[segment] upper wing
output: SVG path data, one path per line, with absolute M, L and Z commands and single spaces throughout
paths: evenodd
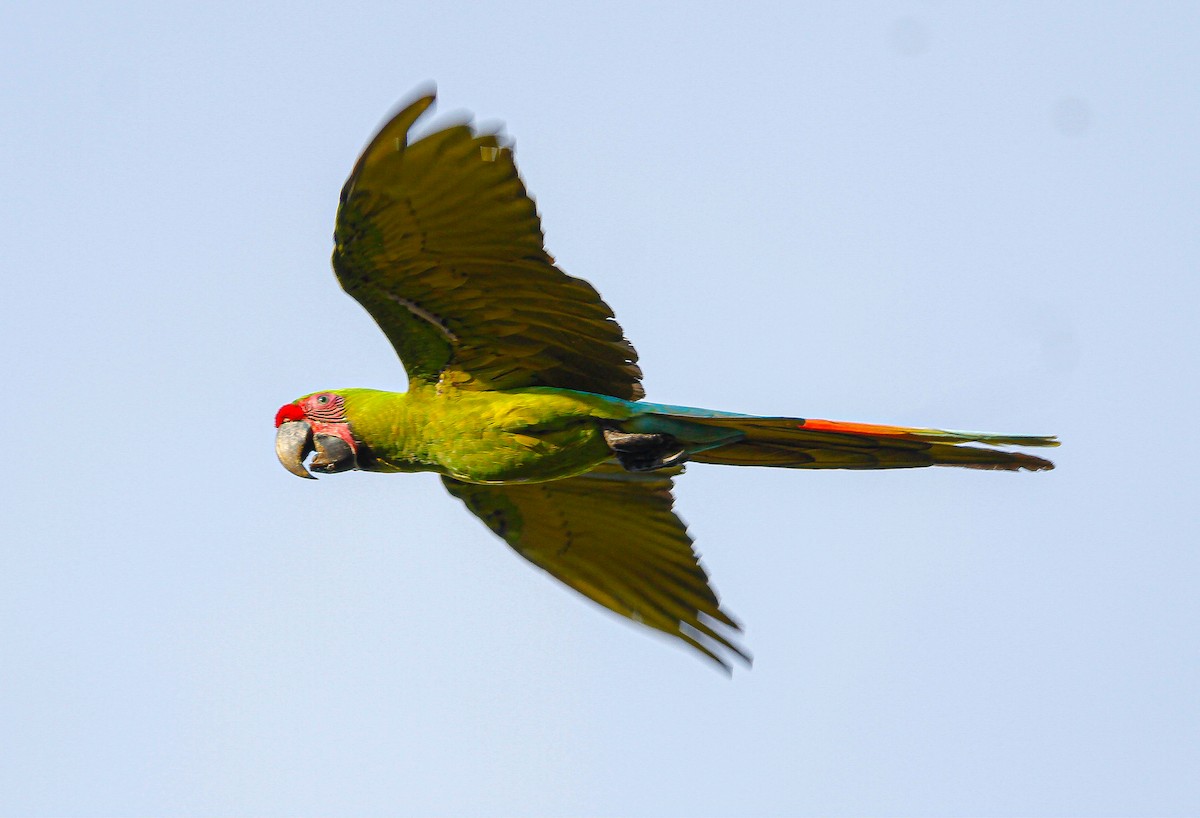
M 683 523 L 673 511 L 672 474 L 682 471 L 629 473 L 615 465 L 605 465 L 586 475 L 552 482 L 504 485 L 476 485 L 444 477 L 446 488 L 519 553 L 557 579 L 596 602 L 624 616 L 681 639 L 727 668 L 732 654 L 749 663 L 750 656 L 721 630 L 740 631 L 740 626 L 721 609 Z
M 544 249 L 539 216 L 519 177 L 509 148 L 492 133 L 477 133 L 468 123 L 451 126 L 408 143 L 408 131 L 434 101 L 432 93 L 403 108 L 381 129 L 361 155 L 343 189 L 337 217 L 333 266 L 344 289 L 364 306 L 390 339 L 412 379 L 447 382 L 469 389 L 501 389 L 550 385 L 637 400 L 643 396 L 636 353 L 598 293 L 585 281 L 563 274 Z

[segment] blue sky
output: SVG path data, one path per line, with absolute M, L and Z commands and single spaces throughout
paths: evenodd
M 1195 378 L 1200 341 L 1199 10 L 1192 4 L 855 4 L 344 4 L 335 11 L 309 4 L 18 4 L 0 14 L 0 124 L 7 430 L 0 584 L 0 815 L 1193 815 L 1200 811 L 1200 575 Z M 505 122 L 559 264 L 599 288 L 641 354 L 650 399 L 738 411 L 1062 436 L 1054 473 L 1013 475 L 955 470 L 818 473 L 692 467 L 677 499 L 726 605 L 744 621 L 756 666 L 730 680 L 676 646 L 594 609 L 514 556 L 428 476 L 350 475 L 300 482 L 274 461 L 272 417 L 279 404 L 320 387 L 403 388 L 403 373 L 383 335 L 334 282 L 328 262 L 336 195 L 360 148 L 393 104 L 427 80 L 438 82 L 441 109 Z

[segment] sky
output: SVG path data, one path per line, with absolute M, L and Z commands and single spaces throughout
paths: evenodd
M 0 202 L 7 466 L 0 474 L 0 816 L 254 815 L 1179 816 L 1200 814 L 1200 533 L 1197 518 L 1200 220 L 1200 10 L 1192 3 L 949 3 L 909 1 L 850 4 L 662 3 L 8 4 L 0 14 Z M 301 482 L 275 461 L 272 418 L 279 405 L 319 388 L 403 388 L 404 372 L 377 326 L 336 284 L 328 264 L 337 194 L 359 151 L 393 105 L 430 80 L 439 84 L 439 112 L 504 122 L 558 263 L 600 290 L 640 353 L 650 400 L 736 411 L 1061 436 L 1054 472 L 1027 475 L 946 469 L 827 473 L 695 466 L 677 484 L 678 501 L 725 606 L 743 621 L 755 666 L 726 677 L 681 647 L 586 603 L 517 557 L 426 475 L 348 474 Z

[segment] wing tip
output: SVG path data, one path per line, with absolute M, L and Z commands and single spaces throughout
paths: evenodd
M 718 666 L 728 677 L 732 677 L 735 662 L 740 663 L 748 669 L 753 667 L 753 656 L 749 650 L 721 634 L 708 629 L 702 629 L 690 623 L 680 622 L 678 632 L 675 636 Z
M 430 80 L 420 84 L 392 108 L 359 156 L 342 190 L 341 200 L 344 204 L 353 190 L 356 181 L 367 167 L 383 158 L 386 154 L 400 150 L 402 143 L 407 146 L 407 135 L 416 121 L 426 114 L 436 102 L 437 89 L 434 81 Z M 395 140 L 391 147 L 387 144 L 389 140 Z

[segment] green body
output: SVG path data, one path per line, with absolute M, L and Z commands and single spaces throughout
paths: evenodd
M 471 392 L 416 383 L 406 393 L 361 389 L 336 390 L 345 400 L 346 414 L 355 438 L 367 446 L 375 459 L 363 468 L 383 472 L 433 471 L 469 483 L 488 484 L 550 481 L 586 473 L 613 456 L 603 437 L 603 426 L 627 420 L 634 414 L 628 402 L 582 392 L 544 388 L 517 389 L 499 392 Z

